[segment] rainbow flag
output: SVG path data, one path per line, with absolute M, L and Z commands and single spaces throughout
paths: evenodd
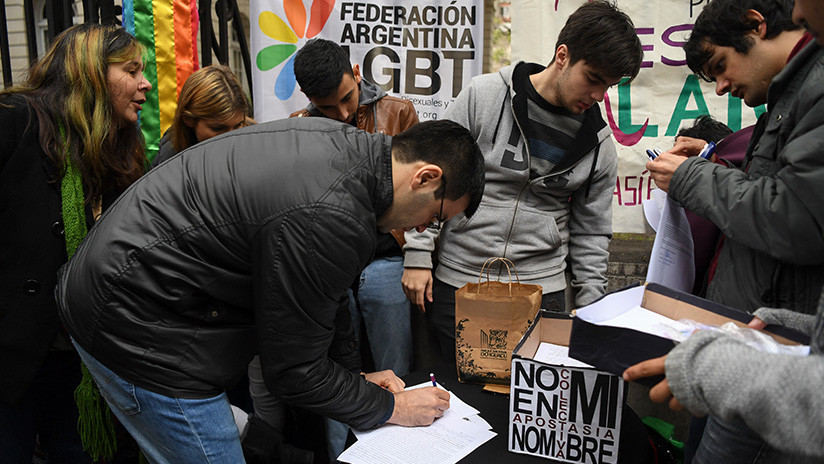
M 144 75 L 152 85 L 152 89 L 146 96 L 147 100 L 143 107 L 140 117 L 141 128 L 147 144 L 147 158 L 151 161 L 157 153 L 160 138 L 172 123 L 176 107 L 178 95 L 183 84 L 190 74 L 199 68 L 197 48 L 197 36 L 199 19 L 196 0 L 123 0 L 123 26 L 146 47 Z

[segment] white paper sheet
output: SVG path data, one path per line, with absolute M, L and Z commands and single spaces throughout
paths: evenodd
M 355 464 L 372 464 L 377 463 L 398 464 L 403 463 L 412 464 L 455 463 L 496 435 L 487 422 L 480 418 L 478 411 L 450 392 L 450 408 L 430 426 L 422 427 L 405 427 L 389 424 L 367 431 L 353 431 L 359 440 L 338 457 L 339 461 Z M 431 381 L 407 388 L 407 390 L 431 386 Z
M 569 357 L 569 347 L 565 346 L 557 345 L 553 343 L 541 342 L 532 359 L 544 363 L 558 366 L 579 367 L 593 367 L 588 364 Z
M 627 309 L 625 305 L 621 311 L 617 311 L 605 318 L 599 316 L 594 312 L 578 310 L 577 316 L 596 325 L 626 328 L 670 339 L 679 341 L 695 330 L 695 326 L 688 325 L 636 305 Z
M 689 224 L 684 209 L 668 198 L 665 192 L 655 188 L 652 192 L 653 200 L 644 200 L 643 205 L 647 219 L 653 222 L 658 215 L 659 224 L 650 223 L 657 232 L 651 254 L 646 278 L 648 282 L 654 282 L 684 292 L 690 292 L 693 288 L 695 277 L 694 244 Z M 660 206 L 660 213 L 655 214 Z
M 582 308 L 576 309 L 576 315 L 593 324 L 602 325 L 601 321 L 607 320 L 615 317 L 624 312 L 627 308 L 631 308 L 640 304 L 645 290 L 645 286 L 636 286 L 625 290 L 605 295 L 603 298 Z
M 379 428 L 379 433 L 360 439 L 339 456 L 338 460 L 352 464 L 399 463 L 412 464 L 455 463 L 497 434 L 483 426 L 477 425 L 458 417 L 462 424 L 440 419 L 428 427 L 405 427 L 390 425 Z
M 642 201 L 643 212 L 646 220 L 656 233 L 658 232 L 658 228 L 661 221 L 663 208 L 667 200 L 667 193 L 660 189 L 656 188 L 650 191 L 650 198 Z
M 491 425 L 482 418 L 479 414 L 475 414 L 462 419 L 480 427 L 486 428 L 488 430 L 492 429 Z
M 569 349 L 568 347 L 545 342 L 541 342 L 533 359 L 540 362 L 553 365 L 561 365 L 571 367 L 593 367 L 585 363 L 572 358 L 569 355 Z

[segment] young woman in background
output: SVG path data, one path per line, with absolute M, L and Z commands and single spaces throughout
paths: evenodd
M 160 140 L 159 150 L 152 164 L 153 167 L 195 144 L 229 131 L 254 123 L 247 115 L 249 111 L 249 104 L 236 77 L 227 66 L 216 65 L 205 67 L 191 74 L 182 87 L 178 100 L 178 104 L 172 124 Z

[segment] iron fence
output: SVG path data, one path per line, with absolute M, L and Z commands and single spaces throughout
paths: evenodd
M 249 90 L 252 88 L 251 62 L 247 39 L 236 0 L 201 0 L 197 2 L 200 21 L 200 62 L 202 66 L 212 65 L 212 52 L 220 63 L 228 66 L 230 49 L 229 28 L 233 28 L 239 44 Z M 47 24 L 47 38 L 49 42 L 61 32 L 73 24 L 73 0 L 47 0 L 45 4 L 45 13 Z M 114 24 L 121 25 L 122 8 L 111 0 L 82 0 L 84 19 L 85 23 Z M 0 65 L 2 65 L 4 87 L 12 86 L 12 74 L 9 37 L 5 0 L 0 0 Z M 28 61 L 31 66 L 38 58 L 34 4 L 33 0 L 24 0 L 24 15 Z M 217 18 L 217 34 L 215 34 L 212 19 L 214 14 Z

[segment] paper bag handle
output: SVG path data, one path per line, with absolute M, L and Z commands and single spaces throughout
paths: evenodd
M 512 296 L 511 291 L 512 280 L 511 279 L 512 271 L 514 271 L 516 276 L 517 282 L 520 283 L 519 276 L 513 262 L 507 258 L 499 257 L 494 257 L 486 260 L 479 275 L 478 285 L 476 293 L 480 294 L 480 291 L 484 270 L 486 270 L 486 281 L 489 282 L 489 272 L 492 264 L 497 261 L 501 261 L 506 265 L 509 278 L 508 287 L 510 297 Z

